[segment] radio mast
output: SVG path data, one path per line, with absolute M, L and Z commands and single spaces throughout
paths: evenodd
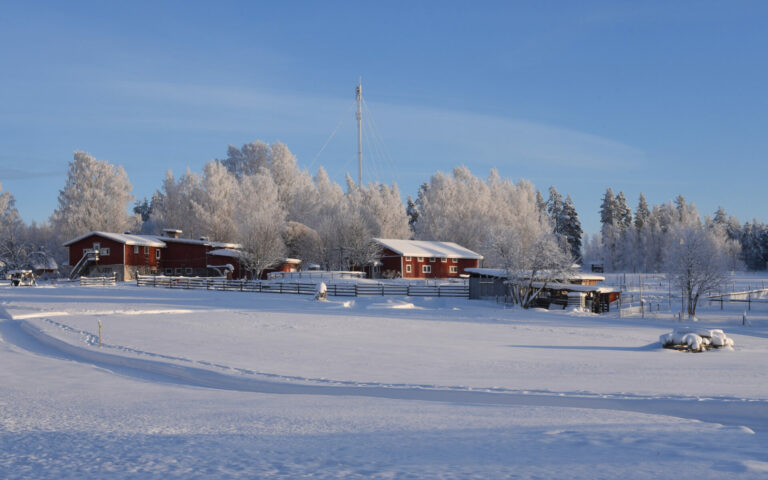
M 361 189 L 363 184 L 362 175 L 362 81 L 360 77 L 359 85 L 356 88 L 356 94 L 357 110 L 356 114 L 358 138 L 358 184 Z

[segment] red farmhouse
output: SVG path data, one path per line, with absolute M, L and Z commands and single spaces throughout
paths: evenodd
M 124 234 L 94 231 L 76 238 L 65 243 L 69 250 L 69 265 L 81 267 L 82 274 L 116 274 L 119 280 L 132 280 L 139 274 L 189 275 L 207 276 L 210 270 L 221 272 L 228 270 L 236 277 L 242 276 L 236 256 L 229 254 L 240 245 L 222 242 L 212 242 L 204 238 L 198 240 L 179 238 L 180 230 L 165 229 L 163 236 Z M 90 252 L 98 251 L 98 260 L 88 258 Z
M 382 247 L 380 272 L 385 275 L 390 274 L 404 278 L 454 278 L 464 274 L 466 268 L 478 268 L 484 256 L 451 242 L 425 241 L 374 238 L 374 240 Z

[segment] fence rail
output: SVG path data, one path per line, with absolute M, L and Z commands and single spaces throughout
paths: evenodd
M 79 280 L 81 286 L 115 286 L 117 279 L 116 273 L 112 275 L 92 277 L 85 277 L 81 276 Z
M 317 287 L 317 283 L 299 282 L 268 282 L 252 280 L 231 280 L 215 277 L 174 277 L 147 275 L 137 275 L 137 286 L 144 286 L 187 289 L 198 289 L 268 293 L 314 295 Z M 416 285 L 345 283 L 326 284 L 327 290 L 327 295 L 342 297 L 375 296 L 401 296 L 446 297 L 469 298 L 469 287 L 465 285 L 446 285 L 430 286 Z

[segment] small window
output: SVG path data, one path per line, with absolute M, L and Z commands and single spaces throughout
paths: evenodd
M 457 258 L 453 258 L 452 261 L 452 263 L 458 263 L 458 259 Z
M 167 276 L 173 275 L 173 269 L 171 268 L 166 268 L 164 271 L 165 275 L 169 275 Z
M 139 254 L 139 247 L 138 245 L 134 245 L 133 249 L 133 253 L 137 255 Z
M 100 254 L 103 256 L 109 256 L 110 254 L 110 248 L 106 247 L 101 249 L 100 250 Z
M 449 269 L 450 273 L 458 273 L 458 267 L 456 266 L 450 266 Z
M 193 273 L 193 269 L 191 268 L 186 268 L 185 271 L 186 274 L 191 275 Z
M 411 261 L 412 259 L 412 257 L 410 256 L 406 256 L 405 259 L 405 261 Z
M 149 255 L 149 246 L 145 246 L 144 248 L 144 252 L 145 256 Z
M 431 266 L 429 265 L 423 265 L 422 268 L 422 272 L 425 273 L 431 273 Z
M 424 261 L 424 257 L 417 257 L 417 259 L 419 262 L 423 262 Z
M 412 271 L 412 267 L 409 263 L 407 266 L 406 264 L 406 273 L 411 273 Z
M 179 267 L 178 266 L 175 270 L 175 274 L 177 275 L 181 275 L 183 270 L 183 269 Z
M 100 242 L 94 242 L 93 245 L 93 249 L 95 250 L 99 250 L 100 248 Z
M 435 262 L 436 260 L 436 258 L 435 257 L 431 257 L 430 260 L 430 262 Z
M 161 257 L 161 251 L 160 249 L 156 249 L 155 252 L 155 257 L 156 259 L 160 259 Z
M 441 261 L 442 263 L 446 263 L 447 262 L 447 258 L 443 257 L 442 256 Z

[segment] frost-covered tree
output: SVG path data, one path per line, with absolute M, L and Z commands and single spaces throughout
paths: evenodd
M 182 230 L 187 236 L 194 237 L 204 234 L 200 226 L 193 205 L 201 189 L 199 176 L 189 169 L 176 181 L 171 171 L 167 171 L 161 190 L 157 192 L 153 198 L 155 204 L 150 215 L 150 222 L 154 231 L 150 230 L 150 233 L 158 233 L 165 228 Z
M 284 230 L 285 214 L 278 199 L 278 190 L 271 176 L 263 169 L 260 173 L 250 174 L 242 178 L 234 214 L 236 232 L 233 236 L 241 246 L 242 255 L 241 262 L 254 278 L 260 278 L 263 270 L 279 262 L 285 254 L 285 248 L 282 235 Z
M 0 185 L 0 271 L 6 268 L 12 269 L 21 267 L 26 258 L 27 254 L 28 248 L 23 238 L 24 224 L 15 205 L 15 200 L 12 194 L 8 191 L 2 192 L 2 185 Z
M 642 230 L 647 222 L 650 215 L 649 207 L 643 193 L 640 193 L 638 204 L 636 211 L 635 218 L 635 227 L 637 231 Z
M 215 241 L 230 241 L 235 236 L 237 229 L 235 217 L 235 211 L 238 202 L 243 201 L 238 196 L 239 192 L 237 179 L 218 161 L 212 161 L 205 164 L 198 193 L 191 200 L 192 211 L 197 222 L 199 232 Z
M 554 231 L 558 234 L 564 234 L 564 228 L 562 215 L 563 205 L 563 200 L 562 195 L 558 192 L 554 186 L 549 186 L 549 197 L 547 201 L 547 212 L 554 228 Z
M 665 262 L 667 272 L 674 285 L 681 289 L 687 301 L 687 312 L 690 318 L 695 317 L 697 304 L 701 296 L 707 292 L 716 290 L 724 283 L 727 277 L 727 260 L 723 246 L 727 240 L 724 233 L 715 231 L 693 223 L 679 223 L 670 229 L 668 237 Z
M 75 151 L 73 161 L 70 162 L 65 187 L 59 191 L 58 206 L 51 216 L 51 223 L 60 239 L 67 240 L 91 231 L 121 232 L 132 229 L 138 225 L 138 217 L 128 215 L 128 207 L 135 197 L 131 194 L 132 188 L 125 170 L 120 166 L 116 166 L 104 161 L 97 160 L 85 152 Z
M 542 216 L 546 214 L 547 208 L 547 203 L 543 196 L 539 190 L 536 190 L 536 202 L 537 208 L 540 213 Z
M 618 221 L 619 215 L 617 201 L 612 189 L 609 186 L 604 194 L 600 209 L 602 250 L 605 269 L 612 270 L 616 269 L 617 251 L 621 236 L 621 232 Z
M 423 240 L 451 241 L 481 253 L 487 241 L 489 211 L 491 207 L 489 184 L 477 178 L 465 167 L 456 167 L 450 176 L 440 171 L 432 176 L 428 187 L 417 200 L 420 213 L 419 221 L 416 226 L 416 238 Z

